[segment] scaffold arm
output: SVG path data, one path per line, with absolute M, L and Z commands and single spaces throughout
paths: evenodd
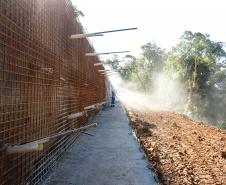
M 8 154 L 18 153 L 22 153 L 34 151 L 39 151 L 43 150 L 44 146 L 43 148 L 44 143 L 45 143 L 51 140 L 52 139 L 62 136 L 74 133 L 81 132 L 90 128 L 96 127 L 97 125 L 97 123 L 93 123 L 86 126 L 75 129 L 71 129 L 63 132 L 61 132 L 39 139 L 24 143 L 15 145 L 10 145 L 8 144 L 4 146 L 4 151 L 5 149 Z

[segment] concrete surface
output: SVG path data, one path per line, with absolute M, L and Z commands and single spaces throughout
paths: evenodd
M 148 167 L 148 165 L 143 152 L 139 147 L 139 145 L 133 136 L 130 126 L 128 124 L 128 118 L 119 104 L 115 108 L 107 108 L 106 110 L 102 111 L 96 115 L 92 122 L 98 123 L 98 127 L 88 131 L 89 133 L 94 135 L 94 137 L 86 135 L 82 135 L 65 154 L 63 159 L 59 161 L 57 166 L 54 170 L 45 184 L 50 185 L 152 185 L 157 184 L 154 179 L 153 174 Z

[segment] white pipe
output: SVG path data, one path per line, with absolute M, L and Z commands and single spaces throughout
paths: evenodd
M 86 126 L 75 129 L 72 129 L 57 133 L 46 137 L 41 139 L 38 139 L 34 141 L 28 142 L 24 144 L 13 145 L 6 147 L 6 151 L 8 154 L 19 153 L 29 152 L 34 151 L 38 151 L 43 150 L 43 144 L 47 142 L 51 139 L 59 137 L 65 135 L 77 132 L 91 128 L 97 126 L 97 123 L 92 123 L 94 124 L 86 125 Z
M 102 105 L 106 103 L 106 101 L 102 101 L 104 102 L 99 103 L 99 105 Z
M 24 144 L 12 146 L 7 147 L 6 152 L 9 154 L 17 153 L 21 153 L 35 151 L 39 151 L 43 150 L 43 145 L 44 143 L 49 141 L 49 139 L 43 139 L 41 140 L 32 142 Z
M 86 53 L 85 56 L 93 56 L 104 55 L 113 54 L 124 53 L 131 52 L 129 51 L 115 51 L 111 52 L 98 53 L 94 52 L 96 53 Z
M 89 37 L 102 36 L 103 36 L 103 34 L 91 33 L 89 34 L 74 34 L 69 37 L 71 39 L 77 39 Z
M 62 77 L 60 77 L 60 80 L 65 81 L 67 81 Z
M 112 70 L 98 70 L 98 72 L 106 72 L 104 71 L 109 72 Z
M 97 56 L 101 54 L 98 53 L 86 53 L 85 56 Z
M 100 66 L 104 64 L 101 63 L 95 63 L 94 66 Z
M 84 110 L 94 109 L 97 108 L 102 105 L 106 103 L 105 101 L 103 102 L 98 103 L 85 107 L 84 106 Z
M 103 36 L 104 33 L 109 33 L 122 31 L 126 31 L 138 29 L 136 28 L 126 28 L 124 29 L 111 30 L 105 31 L 92 33 L 84 34 L 75 34 L 70 36 L 69 38 L 72 39 L 83 38 L 88 37 L 99 36 Z
M 93 109 L 97 108 L 97 104 L 93 104 L 95 105 L 91 105 L 83 108 L 85 109 L 83 110 Z
M 84 112 L 77 112 L 79 113 L 70 114 L 68 117 L 68 119 L 74 119 L 80 117 L 81 117 L 86 113 Z

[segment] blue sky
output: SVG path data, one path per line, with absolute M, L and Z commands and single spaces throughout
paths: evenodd
M 138 30 L 111 34 L 107 34 L 103 37 L 97 37 L 91 39 L 97 52 L 101 52 L 123 50 L 130 50 L 132 54 L 137 56 L 140 52 L 140 46 L 150 41 L 154 41 L 162 47 L 168 49 L 177 43 L 180 36 L 186 29 L 195 32 L 201 32 L 210 34 L 211 38 L 216 41 L 226 41 L 226 1 L 222 0 L 143 0 L 76 0 L 71 0 L 86 16 L 80 19 L 84 26 L 90 32 L 102 31 L 104 30 L 131 27 L 138 27 Z

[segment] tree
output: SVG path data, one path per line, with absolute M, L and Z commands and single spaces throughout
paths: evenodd
M 80 10 L 78 10 L 76 6 L 73 6 L 74 10 L 75 17 L 80 17 L 78 16 L 84 17 L 85 16 L 84 13 Z
M 113 55 L 113 57 L 108 59 L 105 61 L 103 62 L 108 65 L 113 69 L 116 70 L 118 70 L 120 69 L 120 62 L 122 62 L 117 55 Z
M 180 40 L 179 44 L 175 47 L 169 52 L 167 67 L 168 71 L 175 73 L 177 78 L 186 83 L 189 94 L 188 99 L 188 104 L 187 108 L 193 114 L 201 116 L 205 115 L 210 105 L 209 103 L 210 93 L 211 90 L 216 88 L 215 86 L 214 77 L 216 77 L 217 72 L 221 71 L 222 65 L 226 57 L 226 54 L 223 48 L 222 43 L 218 42 L 211 41 L 208 34 L 197 33 L 193 33 L 190 31 L 185 31 Z
M 153 43 L 149 42 L 141 47 L 142 52 L 142 56 L 141 58 L 137 58 L 131 55 L 127 55 L 121 60 L 116 56 L 115 56 L 111 59 L 106 59 L 105 63 L 110 65 L 110 67 L 116 70 L 120 73 L 124 80 L 128 80 L 133 82 L 137 85 L 137 89 L 139 89 L 145 91 L 151 90 L 150 89 L 152 85 L 152 81 L 151 78 L 154 72 L 157 72 L 162 71 L 165 61 L 166 57 L 165 50 L 161 49 L 156 43 Z
M 150 42 L 146 44 L 142 46 L 141 45 L 143 60 L 147 62 L 146 63 L 150 71 L 161 71 L 163 68 L 166 58 L 165 50 L 159 47 L 157 44 L 153 42 L 153 43 Z

